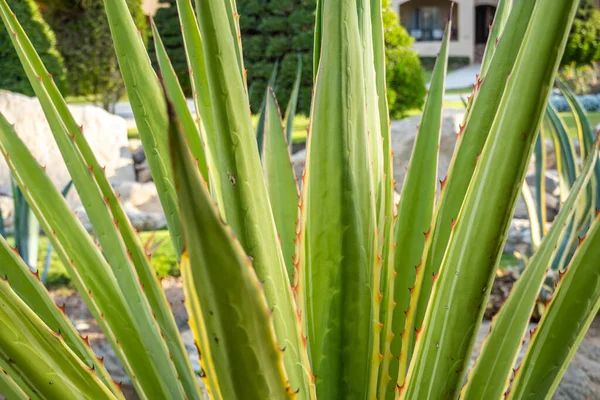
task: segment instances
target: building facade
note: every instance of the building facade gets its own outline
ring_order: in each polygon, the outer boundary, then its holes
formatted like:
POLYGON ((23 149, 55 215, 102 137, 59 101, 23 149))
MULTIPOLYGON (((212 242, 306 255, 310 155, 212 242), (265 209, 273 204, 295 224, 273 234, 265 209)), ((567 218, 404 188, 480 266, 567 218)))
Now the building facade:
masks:
MULTIPOLYGON (((459 0, 455 2, 452 14, 452 27, 449 57, 458 57, 466 59, 470 62, 480 61, 489 35, 489 28, 492 23, 498 2, 498 0, 459 0)), ((440 45, 452 2, 448 0, 392 0, 393 9, 398 13, 401 23, 415 40, 414 45, 415 50, 423 57, 435 57, 439 50, 440 45)))

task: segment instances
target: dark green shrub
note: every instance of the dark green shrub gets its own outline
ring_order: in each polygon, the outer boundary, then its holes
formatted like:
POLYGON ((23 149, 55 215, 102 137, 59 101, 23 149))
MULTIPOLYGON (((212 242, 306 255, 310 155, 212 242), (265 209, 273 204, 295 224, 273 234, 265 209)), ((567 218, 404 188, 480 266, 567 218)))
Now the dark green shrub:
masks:
POLYGON ((571 64, 584 65, 600 60, 600 10, 597 9, 593 0, 582 0, 568 38, 567 46, 564 53, 562 61, 562 66, 571 64))
POLYGON ((248 81, 251 109, 255 114, 259 110, 270 75, 276 62, 280 63, 275 91, 281 108, 285 109, 296 77, 298 53, 302 61, 302 80, 298 104, 298 112, 308 114, 310 109, 312 82, 312 59, 315 0, 238 0, 238 11, 241 16, 240 21, 245 67, 248 72, 248 81))
MULTIPOLYGON (((52 75, 59 88, 64 92, 65 70, 62 57, 56 48, 56 40, 53 32, 43 19, 37 6, 33 0, 8 0, 9 5, 18 18, 48 70, 52 75)), ((0 88, 32 96, 35 95, 31 87, 12 44, 8 33, 4 28, 0 28, 0 88)))
MULTIPOLYGON (((57 47, 63 56, 68 75, 68 86, 70 94, 77 96, 92 96, 100 99, 105 108, 117 101, 125 92, 124 84, 121 77, 108 23, 103 6, 103 0, 53 0, 48 2, 48 6, 43 13, 45 19, 55 32, 57 40, 57 47)), ((141 8, 141 0, 127 0, 132 15, 145 41, 148 33, 146 19, 141 8)))
MULTIPOLYGON (((171 6, 159 8, 154 17, 154 21, 173 67, 179 79, 179 81, 186 96, 191 97, 193 94, 189 73, 189 69, 185 52, 185 47, 181 31, 179 15, 178 14, 176 0, 165 0, 160 3, 171 6)), ((156 57, 154 39, 150 38, 148 46, 148 51, 154 67, 157 72, 160 71, 156 57)))
POLYGON ((383 18, 386 49, 386 70, 388 103, 391 119, 403 118, 408 110, 423 107, 426 89, 420 60, 417 53, 410 48, 413 40, 404 28, 399 24, 397 16, 389 6, 389 0, 384 0, 383 18))

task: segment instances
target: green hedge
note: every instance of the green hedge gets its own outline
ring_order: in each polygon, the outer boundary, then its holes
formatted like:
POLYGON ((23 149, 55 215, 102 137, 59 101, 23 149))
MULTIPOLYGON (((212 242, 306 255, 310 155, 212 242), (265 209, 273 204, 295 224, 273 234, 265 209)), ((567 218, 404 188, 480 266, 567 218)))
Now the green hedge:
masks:
MULTIPOLYGON (((64 91, 65 71, 62 57, 57 50, 55 37, 51 29, 44 21, 36 4, 33 0, 8 0, 8 4, 16 15, 40 56, 60 89, 64 91)), ((34 94, 10 39, 9 35, 4 27, 0 27, 0 89, 16 92, 31 96, 34 94)))
MULTIPOLYGON (((64 59, 66 69, 69 93, 74 96, 91 96, 99 98, 106 108, 120 98, 125 92, 124 84, 122 80, 107 18, 104 9, 103 0, 55 0, 49 3, 43 14, 45 19, 54 31, 57 39, 57 46, 64 59)), ((142 36, 146 41, 148 29, 146 19, 141 8, 141 0, 126 0, 142 36)))
POLYGON ((600 60, 600 10, 597 9, 593 0, 582 0, 568 38, 567 44, 562 61, 562 65, 568 65, 572 64, 581 65, 585 65, 600 60))
POLYGON ((280 106, 285 109, 295 80, 299 53, 302 60, 302 80, 298 103, 298 112, 308 114, 310 109, 312 80, 312 58, 315 0, 238 0, 238 11, 240 15, 240 26, 244 56, 245 67, 248 71, 248 80, 251 110, 258 113, 267 84, 275 63, 279 62, 279 70, 275 90, 280 106))

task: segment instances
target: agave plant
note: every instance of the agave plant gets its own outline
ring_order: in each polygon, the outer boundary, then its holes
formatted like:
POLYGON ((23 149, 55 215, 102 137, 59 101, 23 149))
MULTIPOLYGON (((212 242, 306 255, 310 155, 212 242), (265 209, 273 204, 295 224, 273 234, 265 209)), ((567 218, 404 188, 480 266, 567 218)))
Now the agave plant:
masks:
MULTIPOLYGON (((181 265, 189 320, 201 357, 200 380, 191 366, 163 292, 140 241, 79 127, 5 0, 0 0, 1 16, 44 111, 99 242, 97 247, 8 122, 0 116, 0 148, 27 200, 69 272, 74 283, 124 367, 141 399, 200 399, 204 392, 213 399, 477 398, 549 398, 600 306, 600 218, 595 217, 578 247, 514 377, 513 368, 546 270, 556 255, 555 249, 589 181, 598 156, 598 142, 594 145, 559 214, 497 318, 465 385, 470 357, 514 209, 577 4, 577 0, 501 0, 480 75, 474 87, 449 173, 437 183, 437 156, 449 35, 446 29, 400 200, 395 210, 390 132, 385 95, 384 47, 380 0, 319 0, 316 13, 314 93, 301 195, 295 182, 278 107, 271 90, 266 97, 261 161, 250 113, 236 7, 234 0, 196 0, 196 16, 189 0, 177 1, 195 96, 197 119, 190 113, 166 54, 157 40, 163 86, 155 74, 124 0, 105 0, 105 7, 131 104, 181 265)), ((41 284, 4 241, 0 239, 0 321, 0 391, 9 398, 123 398, 120 389, 41 284)))

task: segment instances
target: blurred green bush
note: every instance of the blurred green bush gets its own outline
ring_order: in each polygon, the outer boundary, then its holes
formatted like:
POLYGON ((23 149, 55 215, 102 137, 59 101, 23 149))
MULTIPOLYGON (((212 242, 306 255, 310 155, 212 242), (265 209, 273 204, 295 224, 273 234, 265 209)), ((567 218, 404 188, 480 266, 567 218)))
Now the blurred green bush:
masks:
MULTIPOLYGON (((56 36, 58 50, 62 54, 67 72, 67 82, 69 94, 73 96, 90 96, 99 100, 106 110, 125 93, 124 84, 121 77, 106 15, 104 11, 103 0, 46 0, 46 4, 42 9, 44 18, 53 30, 56 36)), ((144 40, 147 41, 148 31, 147 21, 141 7, 141 0, 127 0, 127 3, 144 40)))
MULTIPOLYGON (((65 70, 62 57, 56 47, 56 40, 52 31, 41 15, 37 5, 33 0, 7 0, 9 5, 19 20, 47 68, 52 75, 60 90, 65 91, 65 70)), ((8 32, 4 28, 0 28, 0 89, 3 89, 31 96, 35 95, 22 67, 16 52, 12 46, 8 32)))

